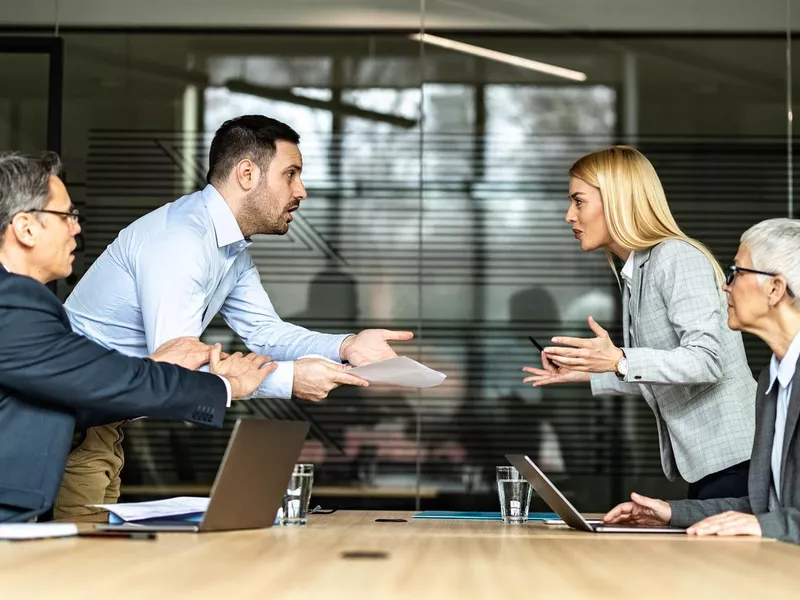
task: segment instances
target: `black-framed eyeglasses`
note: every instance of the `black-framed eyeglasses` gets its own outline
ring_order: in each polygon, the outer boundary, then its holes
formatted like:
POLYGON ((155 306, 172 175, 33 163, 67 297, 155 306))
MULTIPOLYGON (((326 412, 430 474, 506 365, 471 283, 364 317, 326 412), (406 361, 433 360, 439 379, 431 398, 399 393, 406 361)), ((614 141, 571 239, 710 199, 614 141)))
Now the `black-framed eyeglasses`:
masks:
MULTIPOLYGON (((727 286, 731 286, 736 278, 737 273, 743 272, 744 273, 748 273, 759 274, 774 277, 779 275, 778 273, 768 272, 741 267, 734 265, 729 265, 726 271, 726 282, 727 286)), ((787 293, 790 297, 794 297, 794 294, 787 284, 787 293)))
POLYGON ((68 212, 42 209, 29 209, 31 210, 22 211, 20 212, 42 213, 51 214, 59 216, 70 219, 75 223, 80 224, 84 222, 84 217, 80 215, 78 208, 68 212))

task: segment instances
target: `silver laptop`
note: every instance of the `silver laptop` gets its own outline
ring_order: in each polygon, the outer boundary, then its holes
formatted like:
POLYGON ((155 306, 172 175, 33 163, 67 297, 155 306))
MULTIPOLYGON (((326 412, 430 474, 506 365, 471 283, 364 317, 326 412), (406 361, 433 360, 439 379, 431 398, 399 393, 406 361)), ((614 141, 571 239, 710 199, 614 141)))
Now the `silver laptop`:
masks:
POLYGON ((530 458, 524 455, 506 455, 506 458, 534 488, 538 495, 542 497, 551 509, 559 515, 566 525, 577 530, 600 533, 622 533, 679 534, 685 533, 685 529, 671 526, 647 526, 602 524, 602 521, 585 519, 530 458))
POLYGON ((177 519, 149 520, 145 523, 128 523, 113 525, 97 525, 96 529, 107 531, 199 532, 265 528, 272 526, 278 510, 281 505, 295 464, 299 456, 309 430, 309 424, 305 422, 256 419, 239 419, 235 424, 211 491, 208 507, 199 523, 188 523, 177 519))

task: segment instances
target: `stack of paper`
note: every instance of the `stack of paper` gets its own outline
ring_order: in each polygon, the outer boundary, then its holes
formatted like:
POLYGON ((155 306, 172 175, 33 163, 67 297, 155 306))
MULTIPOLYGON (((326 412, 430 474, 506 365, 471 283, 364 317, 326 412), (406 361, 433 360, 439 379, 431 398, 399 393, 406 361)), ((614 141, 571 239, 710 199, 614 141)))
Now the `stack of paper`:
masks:
POLYGON ((109 523, 158 521, 167 520, 190 522, 200 522, 209 505, 209 497, 177 497, 167 499, 147 502, 91 505, 92 506, 110 511, 109 523))

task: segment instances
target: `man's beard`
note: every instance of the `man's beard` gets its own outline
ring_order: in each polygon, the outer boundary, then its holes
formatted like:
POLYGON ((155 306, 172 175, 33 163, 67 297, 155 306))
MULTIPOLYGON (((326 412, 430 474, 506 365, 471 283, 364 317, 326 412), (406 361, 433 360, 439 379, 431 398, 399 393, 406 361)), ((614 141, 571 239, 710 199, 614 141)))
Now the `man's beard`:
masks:
POLYGON ((255 234, 273 234, 282 235, 288 231, 288 224, 282 218, 282 212, 275 211, 277 200, 263 182, 254 190, 247 195, 242 202, 239 218, 240 226, 245 237, 249 237, 255 234))

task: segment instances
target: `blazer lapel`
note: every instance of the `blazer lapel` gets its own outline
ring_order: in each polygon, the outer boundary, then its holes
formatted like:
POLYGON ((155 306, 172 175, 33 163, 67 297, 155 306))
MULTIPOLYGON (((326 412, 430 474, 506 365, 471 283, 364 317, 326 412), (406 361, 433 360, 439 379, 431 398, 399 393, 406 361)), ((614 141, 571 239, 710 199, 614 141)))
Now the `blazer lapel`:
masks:
POLYGON ((749 470, 749 496, 754 513, 764 512, 768 509, 770 491, 772 484, 771 457, 775 431, 775 422, 778 385, 773 386, 770 394, 766 394, 766 390, 769 384, 769 367, 760 376, 757 393, 757 413, 755 437, 749 470))
POLYGON ((652 248, 644 250, 637 250, 634 254, 634 261, 632 279, 630 303, 630 311, 632 319, 633 328, 637 338, 639 337, 637 329, 639 312, 641 304, 641 297, 646 270, 645 266, 649 261, 652 248))
MULTIPOLYGON (((792 385, 792 391, 789 401, 782 448, 781 471, 781 486, 783 489, 786 484, 785 473, 789 447, 792 439, 794 435, 800 413, 800 360, 798 360, 792 385)), ((778 382, 775 383, 774 389, 778 389, 778 382)), ((785 497, 781 492, 781 498, 785 497)))
POLYGON ((630 298, 631 296, 627 286, 623 281, 622 298, 623 326, 623 335, 624 347, 631 347, 630 332, 630 298))

